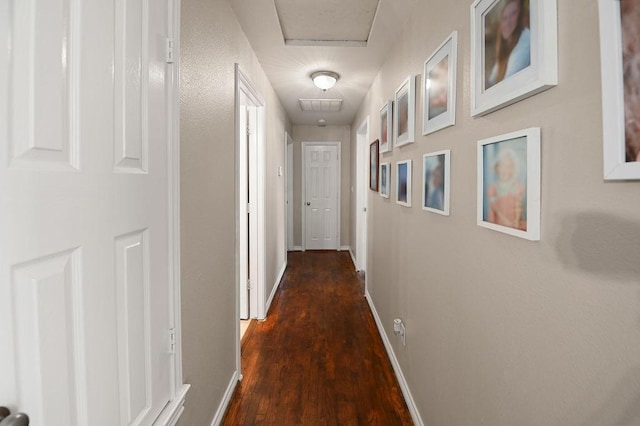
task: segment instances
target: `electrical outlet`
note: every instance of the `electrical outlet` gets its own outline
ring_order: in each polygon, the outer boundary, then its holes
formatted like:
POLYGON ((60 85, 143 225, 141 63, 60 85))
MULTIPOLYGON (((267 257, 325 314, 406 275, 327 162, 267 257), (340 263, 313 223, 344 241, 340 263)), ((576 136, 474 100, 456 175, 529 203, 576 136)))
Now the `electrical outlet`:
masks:
POLYGON ((405 325, 402 320, 403 319, 397 318, 395 319, 394 320, 394 333, 397 337, 402 339, 402 343, 404 347, 406 344, 406 332, 405 325))

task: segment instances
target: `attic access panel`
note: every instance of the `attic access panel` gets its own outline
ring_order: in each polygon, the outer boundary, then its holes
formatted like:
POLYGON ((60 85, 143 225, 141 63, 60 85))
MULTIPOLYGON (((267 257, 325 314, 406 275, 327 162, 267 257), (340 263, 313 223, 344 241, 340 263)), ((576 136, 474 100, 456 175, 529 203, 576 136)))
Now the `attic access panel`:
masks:
POLYGON ((380 0, 351 0, 347 2, 343 0, 274 0, 285 44, 306 46, 315 45, 342 46, 366 46, 373 24, 380 0))

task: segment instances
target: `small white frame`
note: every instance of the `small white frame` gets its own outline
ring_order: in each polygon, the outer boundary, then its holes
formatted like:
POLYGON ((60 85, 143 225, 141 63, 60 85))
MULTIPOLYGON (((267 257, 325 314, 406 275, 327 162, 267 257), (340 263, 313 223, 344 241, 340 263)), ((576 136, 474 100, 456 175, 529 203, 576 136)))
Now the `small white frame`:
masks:
POLYGON ((626 138, 623 66, 620 0, 598 0, 600 25, 600 36, 603 126, 603 152, 604 180, 629 180, 640 179, 640 161, 632 162, 626 162, 626 138))
POLYGON ((423 123, 422 134, 426 135, 451 126, 455 125, 456 111, 456 89, 457 67, 457 31, 453 31, 441 44, 436 50, 424 63, 423 77, 422 81, 423 105, 423 123), (434 91, 434 85, 437 85, 440 93, 444 92, 444 109, 440 108, 436 108, 434 102, 432 102, 434 91), (430 78, 431 74, 439 71, 444 74, 442 70, 438 68, 446 59, 446 75, 442 76, 440 81, 430 78))
POLYGON ((395 99, 393 111, 393 123, 394 145, 398 147, 415 142, 415 75, 409 75, 403 82, 395 92, 395 99), (406 131, 401 134, 399 122, 406 120, 406 131), (406 107, 407 117, 400 117, 400 113, 404 113, 406 107))
POLYGON ((403 161, 396 162, 396 203, 406 207, 411 207, 412 183, 412 160, 405 160, 403 161))
POLYGON ((385 162, 380 164, 380 195, 385 198, 390 198, 390 184, 391 170, 389 162, 385 162))
POLYGON ((393 100, 388 100, 382 107, 380 110, 380 153, 388 152, 392 151, 393 147, 393 100), (384 142, 386 135, 386 143, 384 142))
POLYGON ((449 216, 450 198, 450 149, 429 153, 423 155, 422 186, 422 208, 423 210, 447 216, 449 216), (441 197, 441 208, 436 207, 433 202, 434 193, 429 194, 429 187, 433 182, 431 175, 435 169, 431 166, 435 161, 442 168, 440 178, 442 180, 441 197))
MULTIPOLYGON (((540 128, 530 128, 478 141, 477 154, 477 224, 483 227, 532 241, 540 241, 540 128), (508 201, 513 199, 514 192, 522 194, 516 196, 521 198, 520 210, 515 205, 515 221, 518 227, 507 225, 490 220, 493 201, 500 209, 499 203, 503 204, 508 201), (499 163, 504 160, 502 151, 506 156, 511 154, 513 178, 506 182, 502 179, 497 178, 499 163), (519 229, 524 219, 524 229, 519 229), (493 151, 489 156, 489 148, 493 151), (496 183, 499 179, 504 181, 496 183), (502 200, 498 198, 509 197, 502 200), (494 201, 488 200, 495 197, 494 201)), ((496 220, 504 222, 508 219, 507 215, 496 212, 496 220)))
POLYGON ((530 64, 519 71, 485 89, 487 80, 485 47, 486 43, 485 17, 496 7, 500 4, 500 0, 475 0, 471 6, 471 116, 481 116, 514 103, 555 86, 558 82, 557 49, 557 0, 530 0, 529 6, 530 38, 530 64))

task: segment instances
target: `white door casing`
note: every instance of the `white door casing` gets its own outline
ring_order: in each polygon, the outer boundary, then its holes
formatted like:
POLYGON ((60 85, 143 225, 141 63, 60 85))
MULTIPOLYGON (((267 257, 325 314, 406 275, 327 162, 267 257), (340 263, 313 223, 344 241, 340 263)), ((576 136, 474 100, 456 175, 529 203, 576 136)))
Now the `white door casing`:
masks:
POLYGON ((357 137, 357 142, 356 146, 357 152, 356 177, 356 245, 355 249, 356 267, 357 270, 365 272, 367 265, 367 212, 369 189, 369 157, 370 153, 369 146, 369 117, 367 117, 361 124, 356 133, 357 137))
POLYGON ((294 173, 293 166, 293 152, 294 142, 287 132, 286 137, 286 142, 285 146, 286 152, 286 195, 287 239, 287 250, 292 251, 294 248, 294 216, 293 209, 294 205, 293 190, 294 183, 293 178, 294 173))
POLYGON ((182 386, 179 359, 179 308, 177 228, 176 126, 177 74, 167 60, 168 48, 179 17, 179 1, 96 1, 89 4, 76 0, 14 0, 0 3, 0 38, 6 45, 0 60, 0 224, 0 339, 7 344, 0 353, 0 404, 27 413, 36 425, 150 425, 159 418, 176 420, 164 410, 182 386))
POLYGON ((323 249, 337 250, 339 246, 339 198, 340 176, 340 163, 339 159, 340 143, 311 143, 303 142, 303 207, 303 247, 310 250, 323 249))

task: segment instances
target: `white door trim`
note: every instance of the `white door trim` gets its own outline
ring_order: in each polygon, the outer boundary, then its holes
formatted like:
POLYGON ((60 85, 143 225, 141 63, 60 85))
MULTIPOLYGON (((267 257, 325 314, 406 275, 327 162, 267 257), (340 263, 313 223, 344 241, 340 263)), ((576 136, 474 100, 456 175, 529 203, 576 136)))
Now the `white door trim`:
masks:
POLYGON ((191 385, 183 384, 182 357, 181 308, 181 258, 180 243, 181 239, 180 228, 181 224, 180 207, 180 55, 180 20, 181 0, 169 0, 169 36, 173 40, 174 58, 173 66, 169 67, 167 73, 171 88, 169 92, 170 100, 166 103, 170 109, 168 113, 167 133, 169 146, 168 151, 169 159, 168 163, 169 195, 168 217, 169 227, 168 235, 169 255, 170 300, 170 319, 175 338, 174 355, 172 366, 171 377, 172 400, 163 411, 157 421, 159 425, 176 423, 184 409, 185 397, 191 385))
POLYGON ((245 136, 244 130, 239 129, 241 106, 239 101, 242 92, 257 108, 257 127, 256 162, 257 184, 256 205, 253 211, 254 215, 257 219, 256 239, 252 245, 254 256, 257 260, 255 278, 251 285, 255 290, 251 293, 250 302, 250 308, 251 316, 262 320, 266 317, 265 280, 265 147, 265 101, 236 62, 235 67, 235 100, 236 156, 238 163, 236 169, 236 216, 237 220, 236 231, 236 281, 235 292, 236 314, 236 332, 237 340, 236 344, 237 370, 241 373, 240 338, 240 297, 239 292, 241 276, 246 276, 247 258, 246 251, 247 201, 246 197, 247 189, 247 150, 241 147, 245 136))
POLYGON ((337 204, 336 213, 337 217, 336 222, 337 226, 336 233, 336 244, 337 250, 340 250, 341 244, 341 163, 341 142, 335 141, 337 142, 302 142, 302 187, 301 192, 302 198, 301 202, 302 230, 302 251, 306 251, 306 216, 305 212, 306 192, 306 172, 305 149, 308 146, 336 146, 338 155, 337 164, 338 177, 337 178, 337 204))
POLYGON ((356 270, 365 271, 365 282, 366 280, 367 256, 367 219, 369 187, 369 160, 368 162, 370 133, 369 124, 369 115, 362 122, 358 128, 356 135, 357 140, 356 147, 357 152, 356 181, 356 270))
POLYGON ((286 244, 285 255, 286 260, 286 252, 294 249, 293 226, 293 146, 294 142, 289 133, 285 131, 285 192, 286 236, 285 240, 286 244))

